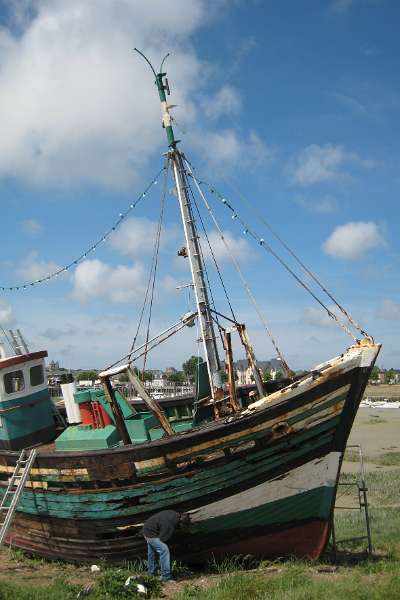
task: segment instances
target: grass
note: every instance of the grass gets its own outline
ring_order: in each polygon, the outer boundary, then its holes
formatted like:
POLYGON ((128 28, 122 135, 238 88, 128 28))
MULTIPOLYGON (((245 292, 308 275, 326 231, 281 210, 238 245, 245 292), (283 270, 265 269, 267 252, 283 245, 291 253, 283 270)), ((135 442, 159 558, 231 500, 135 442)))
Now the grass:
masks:
MULTIPOLYGON (((381 454, 378 456, 364 456, 364 462, 384 466, 400 466, 400 451, 393 451, 381 454)), ((352 450, 347 450, 344 456, 344 460, 348 462, 359 462, 359 455, 358 451, 352 450)))
POLYGON ((400 466, 400 452, 387 452, 374 459, 375 464, 377 464, 385 466, 400 466))
POLYGON ((261 574, 237 574, 229 575, 219 581, 217 585, 205 590, 197 586, 188 585, 182 592, 175 596, 173 600, 310 600, 324 598, 324 600, 336 600, 350 597, 354 600, 399 600, 400 574, 394 571, 384 576, 366 575, 361 572, 355 572, 339 574, 329 578, 313 572, 307 567, 299 565, 292 569, 285 569, 281 574, 266 577, 261 574))
MULTIPOLYGON (((318 600, 335 600, 349 597, 353 600, 398 600, 400 596, 400 469, 388 471, 373 471, 367 477, 374 556, 370 558, 362 553, 367 545, 365 541, 343 544, 336 560, 328 553, 324 560, 316 562, 296 561, 273 562, 259 561, 250 556, 239 556, 221 561, 211 560, 206 574, 195 578, 182 563, 174 563, 175 572, 185 581, 166 591, 169 600, 318 600)), ((140 597, 135 593, 134 588, 125 588, 124 583, 128 576, 137 573, 143 576, 146 565, 144 561, 137 561, 118 568, 103 568, 97 576, 91 576, 87 567, 74 567, 70 565, 53 565, 47 572, 48 586, 24 583, 24 575, 16 573, 13 580, 0 581, 0 600, 74 600, 89 580, 93 584, 86 597, 90 600, 134 600, 140 597), (58 578, 52 574, 56 571, 63 576, 58 578)), ((334 515, 337 539, 363 535, 365 531, 359 510, 339 511, 334 515)), ((8 553, 9 562, 20 570, 26 567, 29 572, 46 573, 46 561, 27 558, 20 550, 12 549, 8 553)), ((154 578, 147 578, 151 597, 160 598, 161 588, 159 581, 154 578)), ((348 483, 355 480, 355 474, 343 474, 341 480, 348 483)), ((398 459, 400 452, 387 453, 392 461, 398 459)), ((385 453, 380 460, 388 460, 385 453)), ((355 488, 349 488, 354 497, 355 488)), ((341 497, 340 504, 346 504, 341 497)))
POLYGON ((360 458, 360 456, 359 451, 350 449, 348 450, 346 450, 344 456, 344 460, 350 462, 359 462, 360 458))

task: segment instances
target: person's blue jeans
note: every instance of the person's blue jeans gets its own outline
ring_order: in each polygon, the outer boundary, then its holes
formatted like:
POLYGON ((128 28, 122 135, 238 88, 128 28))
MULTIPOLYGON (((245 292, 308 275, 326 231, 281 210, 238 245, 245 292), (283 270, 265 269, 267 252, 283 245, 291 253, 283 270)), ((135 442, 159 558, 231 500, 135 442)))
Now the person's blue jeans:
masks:
POLYGON ((171 579, 170 556, 170 552, 168 546, 158 538, 149 538, 145 537, 147 543, 148 555, 148 574, 154 577, 157 567, 157 554, 159 555, 161 574, 161 579, 165 581, 171 579))

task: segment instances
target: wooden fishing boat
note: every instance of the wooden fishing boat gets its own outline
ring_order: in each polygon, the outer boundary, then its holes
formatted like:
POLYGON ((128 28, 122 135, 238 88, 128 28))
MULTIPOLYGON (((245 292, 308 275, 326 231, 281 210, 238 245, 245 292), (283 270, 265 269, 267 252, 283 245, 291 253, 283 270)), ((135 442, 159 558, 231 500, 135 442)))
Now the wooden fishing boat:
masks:
POLYGON ((76 393, 74 402, 79 404, 83 424, 71 425, 59 436, 50 418, 47 387, 39 372, 44 363, 45 352, 0 358, 0 491, 3 495, 17 463, 21 448, 35 447, 38 452, 6 538, 8 543, 27 552, 49 558, 80 562, 110 561, 117 562, 146 555, 140 526, 147 517, 163 508, 189 511, 192 520, 188 530, 178 535, 173 544, 176 556, 190 562, 203 561, 213 556, 251 554, 260 557, 298 556, 317 559, 328 542, 338 480, 346 443, 369 376, 381 346, 367 336, 353 344, 339 356, 321 364, 297 379, 290 376, 278 390, 268 392, 257 368, 253 350, 243 325, 231 318, 223 333, 228 384, 223 384, 211 305, 188 188, 191 172, 175 140, 165 93, 167 86, 161 67, 156 79, 169 146, 167 161, 173 172, 195 292, 197 311, 183 317, 176 331, 198 319, 204 350, 208 388, 198 393, 194 420, 169 420, 156 401, 148 395, 131 365, 136 356, 131 351, 123 364, 101 372, 104 391, 76 393), (239 398, 233 376, 230 334, 237 330, 254 374, 256 395, 239 398), (112 386, 112 378, 124 371, 147 406, 147 412, 132 411, 112 386), (25 429, 28 422, 34 424, 29 432, 25 429))

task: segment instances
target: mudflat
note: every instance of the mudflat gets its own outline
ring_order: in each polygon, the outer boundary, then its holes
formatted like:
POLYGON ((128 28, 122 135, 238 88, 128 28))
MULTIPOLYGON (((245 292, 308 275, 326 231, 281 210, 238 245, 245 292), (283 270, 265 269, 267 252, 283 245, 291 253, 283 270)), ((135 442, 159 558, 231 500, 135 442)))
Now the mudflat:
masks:
POLYGON ((342 470, 345 472, 353 471, 358 468, 355 454, 356 450, 349 447, 355 444, 361 444, 367 471, 384 470, 390 471, 400 467, 394 459, 392 464, 382 464, 382 456, 386 456, 391 452, 393 455, 393 460, 400 452, 400 408, 388 408, 382 409, 366 407, 361 407, 358 412, 348 442, 348 451, 346 454, 342 470), (351 455, 353 455, 352 460, 345 460, 351 455))

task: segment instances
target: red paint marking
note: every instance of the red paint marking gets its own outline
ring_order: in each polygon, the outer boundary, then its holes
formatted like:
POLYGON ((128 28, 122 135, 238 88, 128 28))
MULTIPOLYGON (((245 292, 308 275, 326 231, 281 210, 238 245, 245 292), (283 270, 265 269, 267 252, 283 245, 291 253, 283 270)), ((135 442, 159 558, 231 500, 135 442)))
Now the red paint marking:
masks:
POLYGON ((32 353, 10 357, 0 360, 0 370, 7 367, 36 360, 40 358, 44 358, 48 356, 47 351, 40 351, 32 353))
MULTIPOLYGON (((207 556, 213 555, 218 558, 230 555, 249 554, 261 558, 275 558, 292 556, 311 559, 315 560, 319 558, 326 546, 328 540, 329 528, 328 522, 314 521, 307 524, 273 532, 265 535, 259 536, 225 545, 207 549, 207 556)), ((206 554, 198 555, 196 554, 195 559, 203 560, 206 554)))

